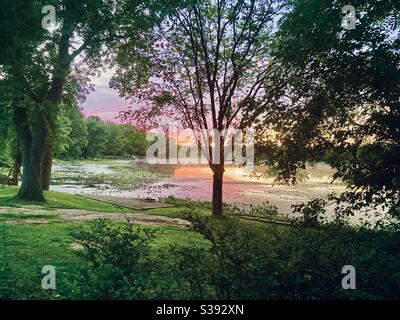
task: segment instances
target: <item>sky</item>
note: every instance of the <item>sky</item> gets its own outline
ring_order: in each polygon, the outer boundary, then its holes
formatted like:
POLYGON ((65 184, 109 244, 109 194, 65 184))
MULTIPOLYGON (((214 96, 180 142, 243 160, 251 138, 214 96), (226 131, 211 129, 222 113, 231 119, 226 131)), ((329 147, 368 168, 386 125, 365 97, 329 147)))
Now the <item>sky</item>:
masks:
POLYGON ((95 91, 90 93, 86 98, 86 101, 81 105, 83 108, 82 114, 83 113, 85 117, 92 116, 97 116, 105 121, 121 122, 116 118, 119 112, 127 109, 129 105, 129 101, 119 97, 118 92, 110 88, 109 87, 109 82, 112 76, 112 70, 109 70, 105 72, 99 77, 90 79, 95 86, 95 91))

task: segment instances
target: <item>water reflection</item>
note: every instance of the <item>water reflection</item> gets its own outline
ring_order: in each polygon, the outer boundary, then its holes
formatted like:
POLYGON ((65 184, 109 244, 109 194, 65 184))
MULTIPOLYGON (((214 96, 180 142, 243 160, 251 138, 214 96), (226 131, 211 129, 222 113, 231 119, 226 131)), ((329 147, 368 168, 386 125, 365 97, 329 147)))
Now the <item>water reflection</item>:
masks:
MULTIPOLYGON (((171 169, 164 171, 169 174, 165 178, 152 179, 145 184, 134 184, 129 187, 122 188, 108 183, 93 183, 89 185, 81 184, 82 179, 99 175, 111 177, 118 171, 118 166, 137 170, 137 163, 119 162, 114 161, 109 165, 99 164, 69 165, 54 165, 55 178, 61 177, 62 184, 51 185, 53 190, 78 194, 99 195, 108 195, 137 198, 175 196, 175 197, 209 201, 212 195, 212 172, 208 166, 188 166, 178 167, 171 173, 171 169)), ((276 206, 281 213, 288 214, 292 212, 291 205, 306 201, 314 197, 322 197, 332 192, 343 192, 344 186, 339 183, 330 184, 333 172, 327 165, 321 164, 316 167, 308 169, 309 179, 295 186, 279 185, 274 185, 272 179, 260 179, 246 175, 241 168, 228 167, 225 172, 224 183, 224 202, 231 203, 262 204, 267 201, 276 206)), ((152 171, 153 167, 149 167, 145 170, 152 171)))

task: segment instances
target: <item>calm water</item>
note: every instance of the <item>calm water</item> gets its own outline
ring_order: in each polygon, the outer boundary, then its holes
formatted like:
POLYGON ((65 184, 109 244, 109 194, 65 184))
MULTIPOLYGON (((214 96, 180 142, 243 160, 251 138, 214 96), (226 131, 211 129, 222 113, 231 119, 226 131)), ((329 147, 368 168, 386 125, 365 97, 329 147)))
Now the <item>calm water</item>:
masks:
MULTIPOLYGON (((108 165, 94 163, 81 165, 55 165, 52 171, 56 174, 62 173, 65 178, 64 184, 51 186, 52 190, 78 194, 99 195, 108 195, 138 198, 150 197, 155 198, 170 196, 200 200, 211 200, 212 192, 212 177, 211 170, 204 166, 185 166, 176 168, 169 177, 158 179, 152 182, 147 187, 128 191, 116 189, 109 185, 98 185, 89 187, 79 184, 79 176, 87 176, 101 174, 113 175, 114 170, 108 165)), ((229 203, 261 204, 267 201, 278 208, 281 213, 288 214, 292 212, 291 205, 306 201, 314 197, 322 197, 332 192, 341 192, 345 189, 341 183, 331 183, 333 172, 328 165, 321 164, 316 167, 308 169, 309 179, 295 186, 279 185, 274 185, 272 180, 259 179, 245 175, 240 168, 227 168, 225 175, 223 193, 224 201, 229 203)), ((129 165, 128 161, 123 162, 119 161, 111 165, 129 165)))

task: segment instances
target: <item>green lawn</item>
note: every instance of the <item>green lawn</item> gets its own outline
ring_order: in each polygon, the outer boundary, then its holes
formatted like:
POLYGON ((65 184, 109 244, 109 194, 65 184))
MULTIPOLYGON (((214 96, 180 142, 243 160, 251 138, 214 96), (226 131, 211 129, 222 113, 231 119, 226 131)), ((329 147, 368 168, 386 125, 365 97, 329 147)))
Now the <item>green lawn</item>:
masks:
MULTIPOLYGON (((45 193, 48 203, 42 205, 37 203, 25 202, 14 199, 18 189, 14 187, 7 187, 0 190, 0 207, 12 207, 14 211, 34 205, 31 212, 21 214, 4 212, 0 214, 0 268, 11 267, 10 277, 18 278, 22 283, 26 283, 26 297, 18 295, 20 299, 35 298, 40 299, 57 297, 48 296, 49 293, 41 290, 40 285, 42 277, 41 268, 46 265, 55 266, 57 271, 57 287, 62 288, 64 283, 68 281, 70 275, 80 268, 84 268, 84 262, 78 255, 79 250, 74 248, 70 230, 87 227, 90 222, 67 222, 57 219, 57 215, 53 209, 61 208, 78 209, 102 212, 113 212, 118 213, 127 212, 127 209, 102 202, 74 195, 50 191, 45 193), (44 224, 37 224, 25 223, 25 219, 46 219, 48 223, 44 224), (34 213, 38 209, 48 211, 48 213, 34 213), (17 221, 19 223, 9 223, 17 221)), ((207 245, 200 235, 184 227, 176 227, 172 226, 164 227, 152 227, 157 230, 153 248, 162 250, 173 244, 189 246, 196 245, 207 245)), ((164 215, 169 217, 180 216, 177 212, 183 209, 175 208, 169 208, 146 212, 150 214, 164 215)), ((6 279, 0 279, 0 288, 5 283, 6 279)))
POLYGON ((73 209, 78 209, 102 212, 114 212, 118 213, 127 212, 125 208, 102 202, 79 196, 63 193, 51 191, 45 192, 45 195, 48 202, 46 204, 42 204, 33 202, 27 202, 14 199, 18 189, 15 187, 6 187, 0 190, 0 206, 17 207, 23 207, 29 205, 38 205, 45 209, 54 209, 58 208, 73 209))
MULTIPOLYGON (((253 297, 280 297, 314 299, 322 298, 371 299, 382 297, 398 297, 399 273, 398 244, 398 233, 332 226, 321 226, 317 228, 286 226, 247 220, 240 221, 212 219, 209 226, 222 237, 211 250, 206 250, 218 265, 221 263, 232 286, 240 285, 239 297, 248 297, 246 291, 253 297), (342 291, 340 285, 342 267, 347 264, 357 266, 357 276, 360 280, 360 289, 350 293, 342 291), (242 230, 251 232, 236 232, 240 229, 231 229, 231 221, 242 230)), ((57 208, 69 208, 112 213, 126 212, 124 208, 74 195, 55 192, 46 192, 47 204, 21 202, 14 197, 18 190, 14 187, 0 188, 0 299, 81 299, 87 297, 78 290, 83 287, 96 288, 96 283, 108 287, 109 283, 100 281, 89 284, 82 282, 82 276, 88 271, 92 274, 81 254, 81 249, 71 236, 71 232, 83 229, 97 232, 102 237, 101 229, 89 229, 90 221, 73 222, 60 219, 57 208), (41 282, 44 275, 40 272, 45 264, 56 267, 57 290, 41 290, 41 282)), ((150 245, 150 258, 155 260, 153 265, 142 264, 140 270, 144 270, 141 278, 149 282, 151 290, 145 294, 153 298, 153 292, 162 292, 167 297, 190 299, 187 283, 177 281, 185 274, 200 281, 193 283, 207 283, 215 289, 220 284, 208 277, 208 262, 194 247, 210 248, 211 243, 199 234, 186 227, 172 226, 153 226, 146 228, 156 229, 155 238, 150 245), (183 255, 167 252, 171 246, 183 246, 190 249, 183 255), (182 269, 169 269, 174 260, 184 262, 182 269), (152 267, 156 268, 153 274, 147 278, 147 273, 152 267)), ((139 211, 142 214, 182 217, 189 207, 202 215, 211 215, 208 207, 182 201, 172 208, 139 211)), ((109 238, 105 237, 105 247, 118 257, 136 257, 130 251, 120 251, 121 247, 125 249, 126 238, 109 238)), ((210 290, 205 297, 212 299, 216 297, 215 292, 210 290)), ((221 275, 217 267, 215 276, 221 275)), ((120 283, 115 283, 115 288, 119 289, 120 283)), ((97 273, 97 278, 103 274, 97 273)), ((113 276, 113 272, 106 274, 113 276)))

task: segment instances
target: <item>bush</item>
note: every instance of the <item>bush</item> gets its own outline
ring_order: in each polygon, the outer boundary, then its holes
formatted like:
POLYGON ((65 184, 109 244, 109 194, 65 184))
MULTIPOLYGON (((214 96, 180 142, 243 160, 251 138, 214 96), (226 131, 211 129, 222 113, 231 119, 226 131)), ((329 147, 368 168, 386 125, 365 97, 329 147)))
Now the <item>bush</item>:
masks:
MULTIPOLYGON (((277 232, 277 227, 271 226, 264 230, 269 232, 258 232, 252 227, 244 227, 238 219, 233 217, 226 218, 224 221, 219 221, 212 218, 203 217, 189 212, 186 217, 192 222, 193 228, 204 236, 204 238, 211 242, 211 248, 208 252, 210 264, 209 272, 210 286, 214 287, 218 299, 269 299, 278 298, 276 288, 277 284, 277 275, 280 270, 281 261, 283 261, 285 253, 283 247, 275 245, 280 242, 281 233, 277 232)), ((193 262, 196 265, 201 264, 201 261, 193 262)))
MULTIPOLYGON (((219 221, 191 213, 187 216, 192 222, 194 228, 213 244, 208 254, 211 254, 210 274, 207 278, 220 299, 400 299, 400 236, 399 232, 378 231, 348 228, 335 224, 323 224, 316 227, 310 227, 306 225, 282 226, 266 226, 262 228, 246 225, 234 218, 228 218, 223 221, 219 221), (344 290, 341 285, 341 281, 344 276, 341 272, 344 265, 354 265, 357 273, 357 290, 344 290)), ((194 266, 202 263, 198 261, 193 261, 194 266)))
POLYGON ((74 297, 98 299, 317 299, 400 299, 400 234, 396 231, 375 231, 362 228, 356 229, 332 223, 300 224, 285 226, 245 222, 233 216, 222 219, 207 217, 190 209, 185 215, 192 223, 192 228, 210 242, 210 247, 187 247, 175 245, 162 252, 150 245, 155 235, 152 231, 141 229, 130 224, 114 224, 104 221, 94 222, 89 230, 79 231, 73 236, 84 248, 82 254, 88 263, 87 270, 82 272, 74 284, 74 297), (344 290, 340 284, 344 276, 341 272, 344 265, 352 265, 356 268, 357 290, 344 290))
MULTIPOLYGON (((162 253, 151 247, 155 231, 148 229, 142 229, 129 222, 116 224, 106 220, 99 220, 91 223, 89 229, 82 229, 71 233, 77 243, 81 245, 83 250, 79 254, 87 261, 87 266, 70 279, 69 289, 64 292, 66 299, 98 299, 102 300, 117 299, 173 299, 200 298, 206 295, 199 290, 200 294, 193 293, 180 272, 176 272, 168 266, 175 265, 176 255, 179 251, 179 247, 174 247, 162 253)), ((188 275, 189 269, 181 271, 188 275)), ((177 257, 181 260, 186 258, 181 255, 177 257)), ((200 270, 196 266, 196 272, 200 270)), ((198 292, 196 288, 193 292, 198 292)))
POLYGON ((81 254, 87 262, 87 269, 80 274, 78 278, 73 281, 76 295, 81 298, 100 299, 139 299, 146 298, 146 290, 148 286, 149 276, 148 272, 145 268, 149 253, 148 247, 151 241, 154 237, 153 231, 146 229, 141 229, 134 227, 133 223, 113 224, 105 220, 99 220, 92 223, 89 230, 80 230, 71 233, 76 242, 84 248, 81 254))
MULTIPOLYGON (((278 217, 278 211, 277 207, 269 204, 269 202, 264 202, 263 204, 259 205, 246 204, 238 203, 233 204, 223 203, 223 210, 225 214, 232 215, 242 216, 243 215, 273 219, 278 217)), ((212 205, 211 201, 198 201, 192 200, 188 198, 184 199, 173 197, 175 196, 170 196, 159 199, 160 201, 171 205, 188 208, 196 211, 197 209, 212 210, 212 205)))

